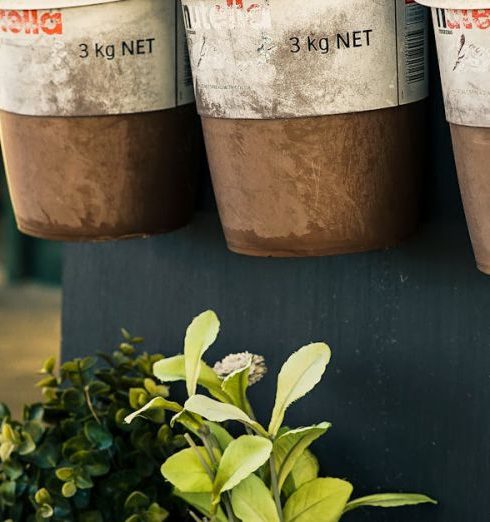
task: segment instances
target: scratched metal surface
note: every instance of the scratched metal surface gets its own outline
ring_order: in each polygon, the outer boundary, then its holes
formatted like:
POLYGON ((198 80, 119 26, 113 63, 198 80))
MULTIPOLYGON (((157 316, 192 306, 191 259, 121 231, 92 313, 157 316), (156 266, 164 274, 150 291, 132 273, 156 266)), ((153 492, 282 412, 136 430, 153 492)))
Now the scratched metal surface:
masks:
MULTIPOLYGON (((342 0, 326 3, 321 0, 312 0, 306 5, 300 0, 271 0, 263 5, 247 0, 239 10, 219 9, 212 1, 186 0, 183 4, 199 114, 214 117, 241 118, 280 118, 344 113, 350 111, 372 110, 424 99, 428 85, 424 82, 405 83, 405 41, 408 28, 402 21, 410 10, 421 10, 420 6, 387 0, 355 0, 347 10, 342 0)), ((419 30, 424 41, 424 17, 418 23, 410 25, 410 31, 419 30)))
POLYGON ((354 513, 345 520, 387 522, 489 522, 490 498, 486 489, 490 480, 490 423, 488 413, 490 398, 490 279, 476 272, 462 213, 447 130, 439 100, 441 95, 436 91, 432 108, 432 155, 427 158, 429 173, 425 189, 425 220, 418 235, 392 251, 331 258, 292 260, 252 259, 227 252, 208 187, 205 183, 200 212, 191 226, 179 232, 154 239, 97 245, 70 245, 65 248, 63 340, 65 358, 104 348, 111 349, 121 325, 146 337, 149 349, 171 354, 181 349, 184 329, 190 318, 205 308, 213 308, 220 314, 224 327, 219 341, 208 357, 211 362, 230 351, 248 349, 266 355, 272 375, 254 390, 260 418, 264 419, 273 399, 274 375, 289 352, 308 341, 323 339, 330 343, 335 354, 326 378, 309 399, 292 407, 287 420, 292 425, 303 425, 326 419, 334 422, 334 428, 316 448, 325 474, 351 478, 358 494, 386 490, 424 491, 439 499, 441 506, 392 512, 375 510, 354 513))
POLYGON ((0 70, 2 77, 0 84, 0 108, 19 114, 39 116, 83 116, 134 113, 165 109, 193 102, 192 85, 187 85, 180 71, 184 62, 184 29, 180 25, 177 36, 175 27, 176 2, 153 0, 127 1, 46 11, 29 11, 27 20, 21 17, 21 11, 0 10, 0 70), (32 42, 36 42, 35 52, 32 51, 32 42), (115 18, 119 21, 116 27, 112 22, 115 18))

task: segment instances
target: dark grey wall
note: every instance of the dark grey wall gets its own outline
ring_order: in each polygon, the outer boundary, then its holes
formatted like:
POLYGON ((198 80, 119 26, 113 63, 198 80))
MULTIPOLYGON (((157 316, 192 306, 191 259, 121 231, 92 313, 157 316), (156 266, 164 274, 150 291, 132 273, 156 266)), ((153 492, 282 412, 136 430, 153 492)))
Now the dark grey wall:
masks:
POLYGON ((488 522, 490 518, 488 487, 490 480, 490 321, 490 279, 476 272, 460 204, 447 130, 437 90, 431 107, 432 153, 427 159, 428 172, 425 189, 425 221, 418 235, 399 248, 390 251, 345 257, 297 260, 252 259, 227 252, 207 187, 194 223, 182 231, 155 239, 95 245, 72 245, 65 248, 63 342, 65 358, 115 345, 120 325, 146 337, 149 348, 171 354, 181 349, 184 329, 191 318, 204 309, 214 308, 222 318, 223 328, 219 342, 207 358, 211 362, 228 352, 246 349, 267 355, 271 376, 254 390, 262 418, 272 403, 275 373, 290 351, 312 340, 328 340, 335 354, 327 377, 308 401, 293 406, 287 422, 295 426, 330 419, 335 428, 317 447, 325 473, 352 479, 359 494, 384 490, 424 491, 440 499, 440 507, 386 512, 377 510, 351 514, 349 521, 435 522, 488 522))

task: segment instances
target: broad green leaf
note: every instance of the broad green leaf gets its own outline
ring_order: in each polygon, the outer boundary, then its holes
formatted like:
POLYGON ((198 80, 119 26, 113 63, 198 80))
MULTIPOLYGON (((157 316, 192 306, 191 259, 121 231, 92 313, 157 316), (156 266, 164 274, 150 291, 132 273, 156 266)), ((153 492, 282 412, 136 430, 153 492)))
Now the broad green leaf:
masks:
POLYGON ((163 508, 156 503, 152 503, 148 509, 145 514, 145 522, 163 522, 168 519, 170 515, 168 511, 163 508))
POLYGON ((56 358, 53 356, 44 361, 43 365, 40 371, 40 373, 45 374, 50 374, 54 371, 56 363, 56 358))
POLYGON ((148 496, 139 491, 135 491, 129 495, 126 499, 124 505, 124 509, 133 511, 137 509, 143 509, 149 507, 150 503, 150 500, 148 496))
POLYGON ((144 388, 131 388, 129 391, 129 401, 131 408, 136 410, 142 407, 147 403, 148 403, 150 398, 147 392, 144 388))
POLYGON ((188 493, 210 493, 213 489, 213 484, 202 463, 203 460, 211 469, 211 461, 204 447, 199 447, 200 458, 194 448, 188 448, 181 451, 172 456, 162 465, 161 470, 163 476, 174 486, 181 491, 188 493))
MULTIPOLYGON (((210 493, 184 493, 177 489, 174 490, 174 495, 180 498, 200 512, 203 515, 208 518, 211 518, 212 508, 212 497, 210 493)), ((219 508, 214 518, 215 522, 228 522, 228 519, 221 508, 219 508)))
POLYGON ((324 422, 319 425, 292 430, 283 434, 275 440, 273 452, 274 461, 277 472, 279 490, 281 490, 286 479, 296 464, 298 460, 304 452, 311 444, 325 433, 331 426, 329 422, 324 422))
POLYGON ((205 396, 201 395, 194 395, 187 400, 184 406, 186 410, 197 414, 210 421, 219 423, 232 420, 240 422, 250 427, 263 436, 267 436, 267 434, 260 424, 250 418, 247 414, 237 407, 230 404, 225 404, 205 396))
POLYGON ((291 355, 282 368, 279 374, 278 379, 276 397, 275 403, 269 427, 269 433, 275 436, 281 427, 287 409, 292 403, 301 398, 311 391, 319 382, 325 371, 331 357, 331 350, 325 343, 315 343, 306 346, 291 355))
POLYGON ((202 418, 195 414, 185 410, 183 410, 180 412, 175 414, 172 418, 170 422, 170 427, 173 428, 177 422, 183 425, 187 430, 196 435, 200 437, 200 430, 202 427, 203 422, 202 418))
POLYGON ((220 425, 214 422, 206 421, 205 423, 209 430, 211 434, 214 438, 218 444, 221 450, 224 451, 228 446, 234 439, 228 432, 227 430, 220 425))
POLYGON ((251 355, 248 364, 243 368, 237 370, 226 377, 222 384, 222 388, 231 399, 232 403, 250 415, 251 411, 251 407, 246 395, 249 384, 249 377, 252 360, 251 355))
MULTIPOLYGON (((185 359, 184 355, 177 355, 177 356, 161 360, 154 364, 153 371, 154 375, 162 382, 186 381, 185 359)), ((200 363, 200 372, 198 380, 198 384, 207 389, 212 395, 221 400, 227 400, 228 398, 221 388, 222 382, 212 368, 211 368, 202 361, 200 363)))
POLYGON ((232 490, 232 506, 234 512, 242 522, 279 522, 279 518, 275 504, 270 491, 261 479, 254 474, 252 474, 232 490))
POLYGON ((2 462, 8 462, 12 454, 15 450, 17 446, 9 441, 5 441, 0 444, 0 461, 2 462))
POLYGON ((75 473, 74 472, 74 468, 70 467, 64 467, 57 469, 55 473, 57 478, 60 480, 65 482, 70 480, 74 477, 75 473))
POLYGON ((327 522, 338 522, 352 493, 353 489, 351 484, 343 480, 331 478, 320 478, 304 484, 300 489, 293 493, 286 503, 284 510, 284 522, 314 522, 318 521, 327 522))
POLYGON ((77 485, 72 481, 68 481, 70 482, 65 482, 62 487, 62 493, 63 497, 68 498, 70 498, 74 496, 77 492, 77 485))
POLYGON ((28 455, 32 453, 36 450, 36 445, 30 433, 23 431, 22 434, 22 441, 20 445, 15 450, 22 456, 28 455))
POLYGON ((263 437, 247 435, 243 435, 229 444, 220 461, 213 487, 213 492, 217 496, 224 492, 232 489, 263 465, 269 459, 272 449, 272 443, 263 437))
POLYGON ((25 422, 23 428, 23 432, 26 432, 30 434, 33 440, 36 444, 40 442, 44 433, 45 429, 44 425, 39 421, 34 420, 30 420, 25 422))
POLYGON ((5 422, 4 422, 2 426, 2 428, 0 436, 0 440, 5 441, 11 442, 13 444, 17 445, 21 443, 21 438, 20 436, 9 423, 5 422))
POLYGON ((10 480, 15 481, 23 475, 25 471, 25 464, 19 462, 15 460, 11 460, 8 462, 3 462, 0 467, 4 475, 3 480, 6 476, 10 480))
POLYGON ((347 504, 344 510, 344 514, 352 510, 362 507, 374 507, 391 508, 428 503, 437 504, 437 502, 427 496, 419 494, 390 493, 392 494, 377 494, 353 500, 347 504))
POLYGON ((53 507, 51 505, 47 504, 42 504, 44 505, 40 505, 36 513, 42 519, 48 519, 52 517, 53 517, 54 513, 53 507))
POLYGON ((0 499, 7 505, 14 506, 16 499, 16 483, 13 481, 5 481, 3 480, 0 484, 0 499))
POLYGON ((42 442, 40 446, 36 450, 29 458, 36 466, 42 469, 47 469, 54 468, 59 460, 60 456, 60 449, 59 445, 52 440, 47 439, 42 442))
POLYGON ((50 493, 49 492, 46 488, 42 488, 37 491, 36 492, 34 498, 36 503, 41 505, 42 504, 50 504, 54 501, 53 500, 50 493))
POLYGON ((318 478, 319 470, 319 464, 317 459, 311 451, 305 450, 299 458, 286 480, 282 489, 282 493, 288 498, 304 484, 318 478))
POLYGON ((85 435, 90 442, 100 450, 105 450, 111 447, 113 442, 113 438, 111 432, 94 420, 89 420, 84 426, 84 431, 85 435))
POLYGON ((186 382, 188 395, 191 396, 195 394, 201 370, 200 366, 202 357, 207 350, 215 341, 218 335, 220 327, 220 322, 215 312, 209 310, 201 314, 194 319, 188 328, 186 333, 184 345, 185 368, 186 382))
POLYGON ((126 424, 131 424, 137 417, 142 415, 146 412, 151 410, 160 409, 168 410, 174 412, 181 412, 183 408, 179 404, 175 402, 169 401, 161 397, 157 397, 148 402, 148 403, 137 411, 129 415, 125 419, 126 424))

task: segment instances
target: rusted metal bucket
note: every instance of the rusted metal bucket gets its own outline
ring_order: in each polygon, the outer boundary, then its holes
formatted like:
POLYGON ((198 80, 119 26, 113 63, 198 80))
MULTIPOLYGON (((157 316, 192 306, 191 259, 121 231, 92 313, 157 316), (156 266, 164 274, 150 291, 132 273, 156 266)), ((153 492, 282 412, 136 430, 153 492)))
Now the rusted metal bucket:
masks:
POLYGON ((334 0, 272 0, 265 2, 243 0, 184 0, 183 6, 198 108, 202 118, 208 156, 221 218, 229 248, 235 252, 260 256, 310 256, 354 252, 382 248, 393 245, 414 231, 418 220, 418 180, 422 169, 421 148, 423 143, 424 99, 427 95, 427 18, 425 9, 410 1, 334 0))
POLYGON ((432 8, 433 17, 447 118, 450 124, 459 181, 466 215, 478 268, 486 274, 490 274, 490 62, 490 0, 420 0, 419 2, 432 8))
POLYGON ((11 196, 19 229, 30 235, 51 239, 74 240, 98 240, 139 236, 171 231, 186 224, 192 216, 196 181, 195 138, 198 132, 190 74, 187 65, 185 33, 177 3, 169 0, 0 0, 0 128, 11 196))

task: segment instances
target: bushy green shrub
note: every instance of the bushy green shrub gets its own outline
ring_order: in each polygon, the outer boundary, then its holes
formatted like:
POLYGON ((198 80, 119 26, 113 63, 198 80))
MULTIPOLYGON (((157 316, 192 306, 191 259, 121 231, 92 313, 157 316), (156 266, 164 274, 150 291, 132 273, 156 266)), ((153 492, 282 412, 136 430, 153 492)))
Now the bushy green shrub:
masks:
POLYGON ((6 406, 0 406, 0 519, 18 522, 42 521, 71 522, 160 522, 171 518, 178 518, 178 508, 169 496, 170 490, 159 474, 160 465, 169 456, 186 443, 181 435, 175 436, 165 421, 165 413, 160 410, 130 426, 123 419, 132 411, 143 406, 154 397, 168 397, 168 388, 157 381, 152 372, 153 365, 164 358, 160 355, 138 354, 136 348, 142 341, 123 330, 124 340, 111 356, 89 357, 64 363, 56 375, 54 358, 46 361, 42 370, 42 378, 38 385, 43 391, 44 402, 26 407, 21 421, 13 420, 6 406))

